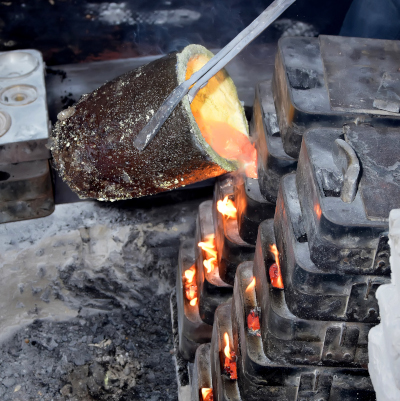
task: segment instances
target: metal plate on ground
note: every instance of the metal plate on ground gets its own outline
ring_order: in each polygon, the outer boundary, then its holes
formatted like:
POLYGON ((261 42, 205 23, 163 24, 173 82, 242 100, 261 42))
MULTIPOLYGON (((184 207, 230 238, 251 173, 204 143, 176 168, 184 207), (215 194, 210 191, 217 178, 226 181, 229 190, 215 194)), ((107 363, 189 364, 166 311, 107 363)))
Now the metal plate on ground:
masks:
POLYGON ((395 74, 400 67, 400 41, 371 39, 321 35, 319 38, 320 42, 320 48, 324 66, 325 79, 327 83, 331 108, 338 111, 353 111, 369 112, 373 114, 390 115, 394 113, 375 108, 373 104, 384 73, 395 74))

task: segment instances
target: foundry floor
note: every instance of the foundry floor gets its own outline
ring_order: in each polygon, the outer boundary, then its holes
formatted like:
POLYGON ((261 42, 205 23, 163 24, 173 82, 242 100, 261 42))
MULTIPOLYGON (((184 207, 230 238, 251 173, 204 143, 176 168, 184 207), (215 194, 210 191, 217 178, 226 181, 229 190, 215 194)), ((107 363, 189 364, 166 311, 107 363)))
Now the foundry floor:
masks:
POLYGON ((156 204, 149 208, 131 207, 129 203, 108 204, 92 201, 57 205, 54 213, 46 218, 0 225, 0 303, 1 307, 0 334, 0 399, 5 400, 177 400, 177 390, 171 325, 169 296, 174 287, 179 245, 180 241, 193 236, 198 205, 203 199, 175 203, 175 199, 164 199, 162 206, 156 204))

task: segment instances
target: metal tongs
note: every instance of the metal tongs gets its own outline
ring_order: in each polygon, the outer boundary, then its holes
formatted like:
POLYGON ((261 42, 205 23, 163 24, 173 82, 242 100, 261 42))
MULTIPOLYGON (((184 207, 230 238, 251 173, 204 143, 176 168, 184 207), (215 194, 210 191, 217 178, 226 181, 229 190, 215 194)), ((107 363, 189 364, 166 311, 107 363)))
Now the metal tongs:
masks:
POLYGON ((139 133, 133 142, 134 146, 140 151, 144 150, 157 133, 161 127, 184 96, 188 94, 189 103, 191 103, 199 90, 207 84, 209 79, 213 77, 217 73, 252 41, 259 35, 286 10, 290 6, 297 0, 276 0, 246 28, 240 33, 227 45, 222 49, 212 58, 198 71, 192 74, 190 78, 175 88, 163 103, 147 124, 139 133))

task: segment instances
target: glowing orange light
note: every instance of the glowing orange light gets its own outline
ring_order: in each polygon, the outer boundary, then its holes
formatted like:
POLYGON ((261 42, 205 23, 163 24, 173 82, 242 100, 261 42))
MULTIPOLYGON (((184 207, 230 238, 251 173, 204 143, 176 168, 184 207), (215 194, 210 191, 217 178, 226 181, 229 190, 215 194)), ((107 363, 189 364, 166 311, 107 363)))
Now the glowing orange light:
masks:
POLYGON ((207 255, 207 257, 212 257, 216 258, 217 256, 216 248, 215 245, 215 241, 214 236, 210 235, 212 236, 207 237, 205 241, 201 242, 198 243, 198 245, 201 249, 205 251, 207 255))
POLYGON ((211 258, 203 261, 203 265, 204 265, 207 271, 207 273, 211 273, 214 268, 216 265, 216 258, 211 258))
POLYGON ((193 283, 196 272, 195 266, 193 264, 189 269, 185 270, 184 275, 183 281, 183 285, 185 290, 185 295, 191 306, 195 306, 197 302, 197 286, 193 283))
POLYGON ((237 215, 237 210, 232 200, 229 199, 226 195, 223 201, 219 200, 217 203, 217 209, 220 213, 229 218, 231 218, 236 219, 237 215))
POLYGON ((228 333, 226 332, 224 335, 224 340, 226 344, 226 345, 224 349, 224 353, 227 358, 230 358, 231 354, 230 352, 229 337, 228 333))
POLYGON ((201 391, 202 397, 202 401, 213 401, 213 390, 210 388, 202 388, 201 391))
POLYGON ((275 260, 275 262, 278 266, 280 269, 279 252, 277 249, 276 244, 272 244, 274 245, 270 245, 270 249, 271 253, 273 253, 275 260))
POLYGON ((185 277, 187 281, 187 283, 192 283, 193 279, 195 275, 195 270, 193 265, 192 267, 184 272, 185 277))
POLYGON ((275 262, 270 266, 269 270, 269 274, 272 286, 276 288, 282 289, 284 288, 282 276, 280 266, 279 256, 279 252, 275 244, 274 244, 270 246, 270 251, 274 254, 275 262))
POLYGON ((245 291, 248 292, 252 291, 255 286, 256 280, 254 276, 252 280, 250 283, 247 287, 245 291))
POLYGON ((319 220, 321 218, 322 212, 321 208, 319 204, 317 204, 314 206, 314 210, 319 220))
POLYGON ((283 289, 284 287, 280 270, 279 266, 275 263, 274 263, 270 266, 269 273, 270 277, 272 286, 276 288, 283 289))
POLYGON ((224 336, 224 340, 226 344, 224 348, 225 359, 224 364, 224 371, 229 375, 230 379, 235 380, 237 379, 237 372, 236 357, 235 352, 231 351, 230 349, 229 340, 229 336, 227 332, 225 332, 224 336))
MULTIPOLYGON (((251 310, 247 317, 247 325, 250 330, 250 331, 255 332, 259 330, 260 330, 260 323, 258 314, 255 310, 251 310)), ((259 335, 259 333, 256 334, 259 335)))
POLYGON ((215 243, 215 239, 213 235, 211 235, 207 237, 205 241, 198 243, 198 246, 206 253, 206 257, 207 259, 203 261, 203 264, 206 269, 207 273, 211 273, 211 272, 217 265, 217 253, 215 243))
POLYGON ((188 300, 191 300, 196 297, 197 293, 197 287, 193 285, 186 287, 186 296, 188 300))

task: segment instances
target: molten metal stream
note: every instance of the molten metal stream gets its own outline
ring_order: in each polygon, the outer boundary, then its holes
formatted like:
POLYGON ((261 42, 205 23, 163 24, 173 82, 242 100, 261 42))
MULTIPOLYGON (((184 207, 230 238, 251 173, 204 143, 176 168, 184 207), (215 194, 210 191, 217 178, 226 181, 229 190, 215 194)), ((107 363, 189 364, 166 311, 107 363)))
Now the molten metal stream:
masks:
MULTIPOLYGON (((191 104, 191 111, 203 136, 206 141, 218 155, 229 160, 236 160, 240 167, 244 168, 247 176, 251 178, 257 178, 257 154, 254 146, 245 133, 240 131, 244 126, 238 127, 237 120, 235 121, 235 113, 238 113, 237 108, 234 104, 233 99, 230 99, 229 94, 224 92, 224 82, 226 75, 221 71, 209 80, 207 85, 202 89, 198 93, 191 104), (207 101, 207 111, 205 116, 205 111, 204 106, 207 101), (212 115, 208 115, 210 109, 212 110, 212 115), (215 107, 209 107, 210 104, 215 107)), ((208 62, 208 58, 204 55, 199 55, 190 59, 187 65, 186 76, 186 80, 208 62)))

